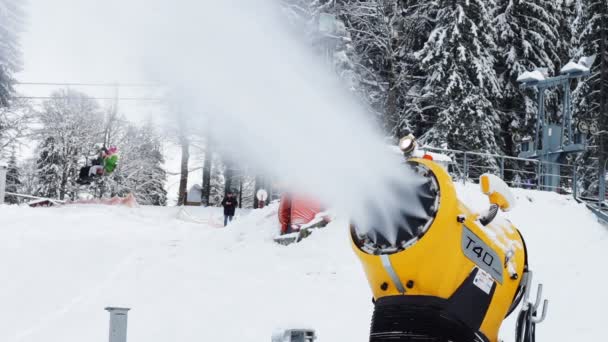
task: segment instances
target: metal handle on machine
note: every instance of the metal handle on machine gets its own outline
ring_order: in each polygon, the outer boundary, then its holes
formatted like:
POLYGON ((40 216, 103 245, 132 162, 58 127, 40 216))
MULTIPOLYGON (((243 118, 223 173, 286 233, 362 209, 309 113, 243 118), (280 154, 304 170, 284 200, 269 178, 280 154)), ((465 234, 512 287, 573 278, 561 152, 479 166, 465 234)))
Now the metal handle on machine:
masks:
POLYGON ((539 284, 537 288, 536 299, 533 307, 535 312, 538 308, 540 304, 542 297, 542 293, 543 285, 541 284, 539 284))
POLYGON ((537 311, 540 305, 542 298, 542 292, 543 286, 544 285, 540 284, 538 286, 536 299, 535 303, 533 307, 533 315, 531 319, 533 323, 540 323, 544 321, 546 317, 548 309, 548 301, 546 298, 543 302, 543 305, 541 315, 540 317, 536 316, 537 311))
POLYGON ((524 300, 518 320, 516 331, 516 342, 535 342, 535 325, 544 321, 547 315, 548 309, 548 300, 542 300, 542 299, 543 285, 539 284, 537 288, 536 297, 534 303, 529 300, 531 289, 532 275, 532 271, 525 271, 523 275, 522 281, 524 285, 523 300, 524 300), (541 304, 541 300, 543 302, 543 306, 540 316, 536 315, 541 304))
POLYGON ((532 318, 532 322, 536 324, 536 323, 540 323, 544 321, 546 317, 548 309, 548 304, 549 302, 546 298, 543 303, 543 306, 541 315, 540 319, 538 316, 533 316, 532 318))
POLYGON ((531 284, 533 273, 532 271, 528 271, 524 273, 524 279, 522 280, 524 283, 524 291, 523 302, 524 306, 528 306, 529 304, 529 299, 531 284))

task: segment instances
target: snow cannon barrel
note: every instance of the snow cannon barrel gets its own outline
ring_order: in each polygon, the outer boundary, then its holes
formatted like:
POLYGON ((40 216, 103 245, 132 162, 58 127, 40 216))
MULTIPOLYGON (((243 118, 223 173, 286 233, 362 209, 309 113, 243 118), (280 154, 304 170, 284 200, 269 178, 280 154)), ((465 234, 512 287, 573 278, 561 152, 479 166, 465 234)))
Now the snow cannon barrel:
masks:
POLYGON ((493 205, 488 215, 481 215, 472 211, 458 199, 450 176, 443 167, 429 160, 411 159, 406 163, 426 180, 419 187, 418 196, 426 216, 419 210, 408 210, 408 201, 403 204, 404 209, 396 225, 388 233, 379 227, 361 227, 351 224, 352 247, 362 264, 372 291, 375 307, 371 325, 370 341, 449 341, 460 342, 483 341, 498 342, 498 331, 505 317, 513 311, 523 296, 523 274, 527 267, 527 254, 524 242, 518 230, 506 219, 494 219, 497 206, 493 205))

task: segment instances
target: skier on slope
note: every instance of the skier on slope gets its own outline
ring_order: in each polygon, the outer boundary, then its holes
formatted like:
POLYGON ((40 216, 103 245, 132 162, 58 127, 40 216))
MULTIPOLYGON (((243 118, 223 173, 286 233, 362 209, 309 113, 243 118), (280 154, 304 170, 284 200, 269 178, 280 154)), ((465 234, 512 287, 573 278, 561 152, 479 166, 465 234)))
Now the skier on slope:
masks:
POLYGON ((79 176, 77 183, 82 184, 90 184, 94 177, 98 177, 112 173, 116 169, 118 160, 118 156, 117 154, 118 150, 114 145, 106 149, 105 147, 101 149, 99 157, 93 161, 91 166, 86 166, 80 169, 79 176))

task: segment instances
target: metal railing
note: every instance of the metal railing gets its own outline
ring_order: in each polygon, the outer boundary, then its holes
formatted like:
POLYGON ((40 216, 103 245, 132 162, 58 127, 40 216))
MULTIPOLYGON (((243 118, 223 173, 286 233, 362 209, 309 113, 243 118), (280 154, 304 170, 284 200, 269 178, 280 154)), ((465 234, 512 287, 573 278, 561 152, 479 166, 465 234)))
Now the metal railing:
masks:
POLYGON ((448 165, 448 171, 454 179, 464 182, 478 182, 479 177, 486 172, 497 175, 512 187, 550 191, 577 196, 578 192, 577 187, 576 165, 544 162, 534 159, 519 158, 489 153, 462 151, 424 146, 424 150, 449 156, 452 160, 448 165))

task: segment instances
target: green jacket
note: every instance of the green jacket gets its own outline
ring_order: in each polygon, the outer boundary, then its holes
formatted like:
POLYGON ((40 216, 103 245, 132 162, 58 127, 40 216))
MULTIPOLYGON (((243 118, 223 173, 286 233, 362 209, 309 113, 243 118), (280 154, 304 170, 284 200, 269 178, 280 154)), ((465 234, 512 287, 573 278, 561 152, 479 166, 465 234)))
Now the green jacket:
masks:
POLYGON ((104 159, 104 169, 105 173, 111 173, 116 169, 118 160, 118 156, 115 154, 113 155, 108 157, 104 159))

